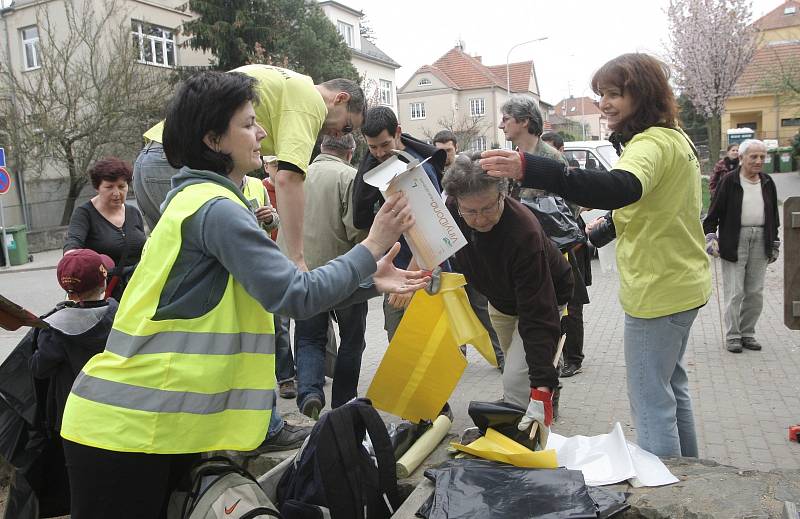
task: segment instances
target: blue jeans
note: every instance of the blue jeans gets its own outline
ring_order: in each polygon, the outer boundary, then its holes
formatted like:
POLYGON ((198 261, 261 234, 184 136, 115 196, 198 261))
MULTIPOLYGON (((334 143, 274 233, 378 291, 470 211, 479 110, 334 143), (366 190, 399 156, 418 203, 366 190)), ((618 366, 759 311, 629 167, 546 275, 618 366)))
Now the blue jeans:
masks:
POLYGON ((278 384, 295 379, 295 363, 291 347, 289 330, 290 318, 274 315, 276 357, 275 358, 275 373, 278 384))
POLYGON ((285 423, 276 406, 272 410, 267 434, 266 439, 270 439, 277 435, 283 428, 285 423))
POLYGON ((698 308, 648 320, 625 315, 624 344, 628 392, 632 416, 639 446, 658 456, 681 456, 698 457, 698 449, 688 379, 683 362, 691 326, 698 313, 698 308))
MULTIPOLYGON (((333 380, 331 408, 339 407, 356 396, 363 352, 366 346, 364 335, 366 328, 367 303, 363 302, 334 311, 338 322, 341 342, 338 351, 333 380)), ((295 342, 298 386, 297 393, 297 405, 301 409, 306 399, 311 396, 318 397, 324 406, 325 358, 329 315, 327 311, 308 319, 295 321, 295 342)))
POLYGON ((160 218, 161 212, 160 207, 171 188, 171 177, 178 171, 171 167, 167 160, 161 143, 151 142, 143 148, 135 161, 133 168, 133 185, 137 203, 149 228, 153 229, 160 218))

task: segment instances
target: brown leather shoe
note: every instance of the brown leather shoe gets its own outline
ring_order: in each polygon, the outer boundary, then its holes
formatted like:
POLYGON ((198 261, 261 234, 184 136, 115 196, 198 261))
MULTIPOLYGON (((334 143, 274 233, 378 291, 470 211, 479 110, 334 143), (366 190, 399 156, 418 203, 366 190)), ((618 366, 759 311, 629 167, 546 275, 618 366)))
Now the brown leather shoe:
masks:
POLYGON ((278 392, 280 397, 286 399, 292 399, 296 397, 297 393, 296 388, 296 384, 294 378, 286 381, 279 383, 278 392))

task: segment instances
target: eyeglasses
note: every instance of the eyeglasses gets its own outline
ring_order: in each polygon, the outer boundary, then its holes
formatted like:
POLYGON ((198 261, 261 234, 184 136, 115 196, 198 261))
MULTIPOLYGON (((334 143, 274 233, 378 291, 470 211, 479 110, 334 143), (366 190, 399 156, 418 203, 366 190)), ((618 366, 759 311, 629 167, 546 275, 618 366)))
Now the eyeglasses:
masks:
POLYGON ((350 110, 350 101, 348 101, 347 106, 347 111, 348 115, 347 124, 342 128, 341 132, 344 134, 348 134, 353 132, 352 117, 350 110))
POLYGON ((466 219, 473 219, 479 216, 485 217, 489 217, 495 215, 499 209, 501 205, 503 199, 503 195, 499 193, 497 201, 488 206, 477 210, 462 210, 459 205, 458 210, 459 215, 466 219))

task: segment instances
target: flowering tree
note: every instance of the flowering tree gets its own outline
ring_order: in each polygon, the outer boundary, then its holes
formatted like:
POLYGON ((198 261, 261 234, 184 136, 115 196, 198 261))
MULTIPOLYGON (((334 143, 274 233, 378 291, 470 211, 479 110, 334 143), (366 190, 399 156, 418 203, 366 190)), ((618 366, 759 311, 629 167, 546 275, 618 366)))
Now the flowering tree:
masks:
POLYGON ((709 150, 711 158, 719 155, 721 134, 720 119, 727 99, 732 94, 735 84, 752 57, 756 47, 755 28, 750 24, 751 12, 751 0, 670 0, 667 11, 670 29, 670 57, 676 74, 677 85, 690 100, 695 107, 708 118, 709 150))

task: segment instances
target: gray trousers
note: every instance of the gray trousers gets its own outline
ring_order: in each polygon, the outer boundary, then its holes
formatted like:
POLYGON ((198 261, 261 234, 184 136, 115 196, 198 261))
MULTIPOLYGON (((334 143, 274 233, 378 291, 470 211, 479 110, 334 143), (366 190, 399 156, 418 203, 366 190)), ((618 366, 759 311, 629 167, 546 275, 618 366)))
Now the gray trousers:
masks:
POLYGON ((726 329, 726 338, 730 339, 755 336, 755 327, 763 307, 763 294, 764 282, 768 260, 765 252, 763 227, 741 227, 738 248, 738 261, 732 262, 721 260, 725 311, 724 318, 726 329))
POLYGON ((152 142, 144 147, 135 161, 133 169, 133 184, 137 202, 147 224, 151 231, 157 223, 161 214, 160 207, 171 188, 171 177, 178 172, 170 166, 163 152, 163 147, 160 143, 152 142))

